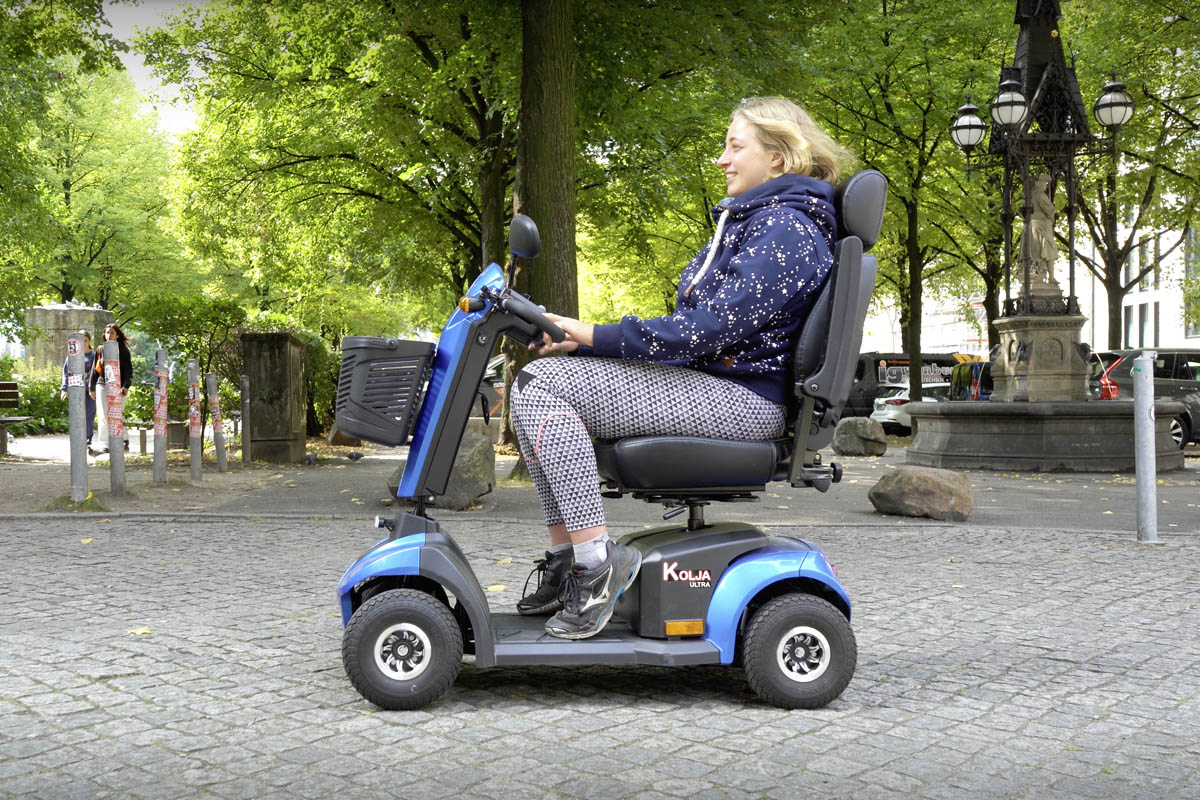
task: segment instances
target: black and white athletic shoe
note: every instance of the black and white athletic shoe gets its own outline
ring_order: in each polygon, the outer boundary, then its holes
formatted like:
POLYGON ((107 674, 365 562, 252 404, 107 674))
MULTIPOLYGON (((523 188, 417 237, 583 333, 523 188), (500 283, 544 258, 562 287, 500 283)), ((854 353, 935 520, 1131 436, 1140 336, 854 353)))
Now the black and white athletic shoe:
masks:
POLYGON ((560 597, 566 574, 573 563, 573 551, 570 547, 558 553, 547 551, 545 558, 537 561, 526 582, 526 591, 534 575, 538 575, 538 583, 533 594, 526 593, 516 605, 517 611, 523 615, 537 615, 552 614, 563 607, 560 597))
POLYGON ((563 609, 546 623, 546 632, 556 637, 570 639, 588 638, 600 632, 612 616, 618 598, 633 583, 641 566, 642 556, 639 551, 610 540, 607 544, 607 560, 594 569, 586 570, 576 563, 565 577, 562 597, 563 609))

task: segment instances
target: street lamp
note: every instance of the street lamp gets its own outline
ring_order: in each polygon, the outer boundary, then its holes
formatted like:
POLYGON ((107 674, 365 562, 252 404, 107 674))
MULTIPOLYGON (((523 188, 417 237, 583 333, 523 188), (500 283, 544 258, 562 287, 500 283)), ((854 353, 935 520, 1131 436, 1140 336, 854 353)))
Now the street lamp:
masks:
MULTIPOLYGON (((1022 253, 1024 293, 1020 305, 1013 303, 1011 294, 1013 195, 1014 183, 1019 183, 1026 198, 1030 191, 1029 171, 1033 161, 1044 162, 1046 169, 1066 184, 1071 247, 1069 258, 1070 287, 1063 310, 1037 309, 1039 313, 1078 313, 1074 290, 1073 229, 1077 191, 1074 164, 1076 153, 1115 153, 1115 135, 1132 117, 1135 106, 1124 85, 1114 79, 1106 84, 1093 109, 1096 120, 1111 134, 1106 140, 1089 135, 1081 99, 1073 108, 1061 108, 1068 94, 1066 85, 1060 92, 1035 92, 1035 103, 1040 102, 1035 131, 1027 129, 1032 110, 1024 94, 1021 79, 1024 69, 1015 65, 1004 70, 1005 75, 989 108, 995 126, 990 147, 979 166, 969 166, 968 171, 989 166, 1004 168, 1001 219, 1004 230, 1004 316, 1034 313, 1029 280, 1028 254, 1022 253), (1068 115, 1076 120, 1070 127, 1057 128, 1068 115), (1047 102, 1060 104, 1047 117, 1047 102), (1084 131, 1082 138, 1067 131, 1084 131)), ((983 141, 986 126, 968 97, 966 104, 959 108, 950 127, 951 138, 970 160, 972 153, 983 141)), ((1022 215, 1028 228, 1031 203, 1027 199, 1022 202, 1022 215)), ((1065 74, 1054 73, 1053 79, 1061 81, 1065 74)), ((1076 84, 1071 89, 1079 96, 1076 84)))
POLYGON ((969 96, 966 103, 960 107, 951 126, 950 134, 953 141, 969 157, 972 149, 981 143, 986 130, 986 126, 978 114, 979 108, 971 103, 969 96))
POLYGON ((996 123, 1007 131, 1014 132, 1020 129, 1028 115, 1028 107, 1019 82, 1009 77, 1000 84, 997 97, 990 106, 991 116, 996 123))
POLYGON ((1136 104, 1125 91, 1125 84, 1114 80, 1105 85, 1101 96, 1094 105, 1093 112, 1095 117, 1100 124, 1115 135, 1131 118, 1136 104))

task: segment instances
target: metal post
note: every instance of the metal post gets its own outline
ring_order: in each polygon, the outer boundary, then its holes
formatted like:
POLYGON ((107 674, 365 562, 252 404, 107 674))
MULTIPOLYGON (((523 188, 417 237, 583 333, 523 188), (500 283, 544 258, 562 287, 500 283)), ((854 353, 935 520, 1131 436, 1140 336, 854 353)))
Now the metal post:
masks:
POLYGON ((79 503, 86 501, 88 490, 87 486, 86 425, 86 396, 85 353, 83 335, 79 333, 70 333, 67 342, 67 390, 69 411, 71 496, 72 502, 79 503))
POLYGON ((1154 398, 1153 371, 1156 358, 1156 351, 1144 351, 1133 361, 1135 471, 1137 486, 1137 530, 1139 542, 1157 543, 1157 519, 1154 398))
POLYGON ((163 349, 157 349, 155 353, 155 367, 154 372, 155 380, 153 418, 154 442, 153 479, 154 483, 165 483, 167 479, 167 464, 168 388, 169 375, 168 371, 167 352, 163 349))
POLYGON ((111 488, 113 496, 124 496, 126 488, 123 439, 124 433, 122 378, 120 370, 119 343, 114 341, 104 343, 102 351, 103 357, 103 368, 106 387, 106 407, 105 412, 108 429, 111 488))
POLYGON ((223 424, 220 411, 216 374, 210 372, 205 374, 205 382, 209 405, 211 421, 218 467, 219 472, 227 472, 227 463, 224 437, 223 424))
POLYGON ((240 378, 241 400, 241 437, 242 457, 243 463, 251 463, 250 417, 250 406, 249 377, 243 374, 240 378))
POLYGON ((187 362, 188 370, 189 435, 190 449, 190 460, 191 480, 196 481, 201 480, 202 452, 202 437, 200 395, 199 384, 199 368, 197 359, 192 359, 187 362))

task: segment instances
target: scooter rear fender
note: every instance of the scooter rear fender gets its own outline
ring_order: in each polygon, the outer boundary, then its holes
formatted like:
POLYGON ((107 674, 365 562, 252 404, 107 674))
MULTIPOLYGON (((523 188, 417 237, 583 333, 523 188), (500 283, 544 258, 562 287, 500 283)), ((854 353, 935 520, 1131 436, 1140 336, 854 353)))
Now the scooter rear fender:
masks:
POLYGON ((732 664, 736 656, 737 636, 747 607, 757 596, 776 583, 805 583, 816 588, 850 618, 850 600, 822 552, 815 546, 797 539, 771 537, 766 547, 748 554, 732 563, 722 574, 711 598, 706 619, 706 638, 720 650, 722 664, 732 664))

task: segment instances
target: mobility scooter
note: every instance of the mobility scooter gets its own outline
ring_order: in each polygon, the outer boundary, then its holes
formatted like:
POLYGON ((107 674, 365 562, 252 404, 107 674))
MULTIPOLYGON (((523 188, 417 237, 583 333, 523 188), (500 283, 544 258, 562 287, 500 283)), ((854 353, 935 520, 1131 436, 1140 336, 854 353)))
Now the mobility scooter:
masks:
MULTIPOLYGON (((397 497, 413 504, 393 519, 375 519, 389 534, 347 569, 337 588, 344 627, 342 654, 347 675, 363 697, 383 709, 416 709, 437 700, 456 679, 464 654, 473 654, 478 668, 514 665, 741 665, 753 690, 766 702, 785 708, 820 708, 839 696, 852 678, 857 655, 849 598, 820 549, 801 538, 768 534, 746 523, 704 521, 703 509, 712 502, 750 500, 776 479, 825 491, 842 477, 839 464, 823 464, 818 450, 830 442, 850 385, 877 266, 873 256, 863 254, 879 236, 887 188, 883 174, 866 169, 839 186, 835 201, 839 230, 832 270, 799 334, 794 357, 795 407, 786 437, 776 441, 731 441, 675 436, 643 436, 594 443, 606 497, 626 494, 671 508, 663 519, 688 511, 687 522, 633 533, 620 540, 643 553, 641 573, 620 599, 610 624, 592 639, 566 640, 547 635, 544 618, 493 612, 461 548, 426 511, 429 498, 443 493, 489 358, 500 335, 526 343, 564 336, 534 303, 508 286, 502 269, 493 263, 476 279, 446 323, 438 344, 368 337, 345 338, 337 399, 337 425, 346 434, 395 447, 412 441, 397 497)), ((518 215, 510 227, 510 248, 515 256, 532 259, 541 249, 535 224, 518 215)))

